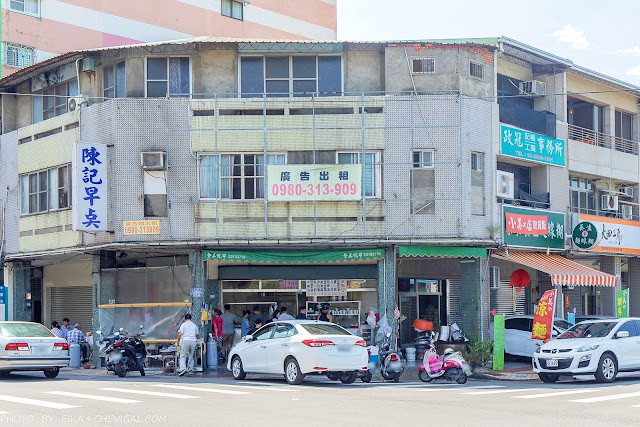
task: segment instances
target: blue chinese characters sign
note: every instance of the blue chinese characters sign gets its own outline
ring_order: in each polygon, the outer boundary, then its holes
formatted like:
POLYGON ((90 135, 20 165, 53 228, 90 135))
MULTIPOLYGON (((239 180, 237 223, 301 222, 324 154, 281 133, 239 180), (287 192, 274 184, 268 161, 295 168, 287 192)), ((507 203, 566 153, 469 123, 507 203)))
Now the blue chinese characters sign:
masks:
POLYGON ((107 207, 107 152, 105 144, 78 142, 75 149, 73 165, 74 175, 74 213, 73 220, 74 230, 87 231, 106 231, 107 207))
POLYGON ((549 137, 532 132, 501 124, 501 154, 522 159, 558 166, 564 167, 566 163, 565 157, 566 151, 565 140, 549 137))

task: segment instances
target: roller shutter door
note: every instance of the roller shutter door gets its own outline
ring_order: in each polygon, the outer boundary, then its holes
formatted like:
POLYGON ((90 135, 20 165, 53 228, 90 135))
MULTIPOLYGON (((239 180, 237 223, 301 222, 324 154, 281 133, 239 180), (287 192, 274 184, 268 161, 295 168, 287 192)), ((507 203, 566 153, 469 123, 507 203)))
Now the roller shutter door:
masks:
POLYGON ((62 319, 66 317, 70 319, 70 324, 80 323, 82 331, 85 333, 92 330, 92 319, 93 315, 92 306, 92 287, 84 286, 76 286, 72 287, 51 287, 51 319, 57 321, 62 325, 62 319))
POLYGON ((459 325, 462 323, 461 307, 461 291, 462 285, 461 278, 456 278, 454 279, 448 279, 447 299, 449 314, 448 318, 449 324, 456 323, 459 325))

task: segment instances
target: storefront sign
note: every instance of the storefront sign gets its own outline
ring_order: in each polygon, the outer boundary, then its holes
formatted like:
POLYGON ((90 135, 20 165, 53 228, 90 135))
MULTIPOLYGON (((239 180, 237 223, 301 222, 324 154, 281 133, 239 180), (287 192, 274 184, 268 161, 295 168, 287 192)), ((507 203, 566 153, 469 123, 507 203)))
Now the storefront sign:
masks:
POLYGON ((561 139, 552 138, 539 134, 527 131, 503 124, 501 124, 501 154, 522 159, 553 165, 565 167, 565 140, 561 139))
POLYGON ((123 227, 124 235, 154 235, 160 234, 160 220, 140 220, 138 221, 123 221, 123 227))
POLYGON ((347 297, 347 280, 306 280, 306 297, 347 297))
POLYGON ((356 201, 362 199, 362 166, 357 164, 341 164, 337 165, 267 165, 267 188, 269 201, 356 201))
POLYGON ((580 249, 588 250, 597 247, 600 243, 602 236, 600 229, 594 224, 588 221, 579 222, 573 229, 572 238, 575 245, 580 249))
POLYGON ((575 214, 573 220, 578 223, 587 221, 596 227, 601 237, 599 244, 591 250, 597 251, 627 254, 640 254, 640 221, 629 220, 582 214, 575 214))
POLYGON ((629 289, 624 289, 616 292, 616 314, 618 318, 629 317, 629 289))
POLYGON ((73 160, 73 229, 83 231, 106 231, 107 207, 107 153, 106 144, 77 142, 73 160))
POLYGON ((543 340, 543 341, 551 338, 554 310, 557 290, 546 291, 541 298, 536 308, 533 321, 532 334, 532 339, 543 340))
POLYGON ((0 321, 4 321, 7 320, 6 317, 6 311, 7 293, 7 289, 4 285, 0 285, 0 321))
POLYGON ((195 298, 199 298, 202 297, 202 288, 191 288, 190 291, 191 297, 195 298))
POLYGON ((504 222, 503 226, 504 234, 504 241, 506 245, 511 246, 546 249, 565 249, 565 235, 564 231, 565 217, 563 213, 554 212, 543 210, 515 207, 503 205, 504 215, 504 222))
POLYGON ((278 288, 281 289, 295 290, 299 289, 299 281, 297 280, 278 280, 278 288))
POLYGON ((348 261, 369 261, 385 258, 384 248, 370 248, 368 249, 332 250, 322 251, 306 251, 302 250, 294 251, 268 251, 260 252, 238 251, 213 251, 207 250, 203 252, 204 260, 240 262, 248 263, 281 264, 312 263, 322 263, 348 261))

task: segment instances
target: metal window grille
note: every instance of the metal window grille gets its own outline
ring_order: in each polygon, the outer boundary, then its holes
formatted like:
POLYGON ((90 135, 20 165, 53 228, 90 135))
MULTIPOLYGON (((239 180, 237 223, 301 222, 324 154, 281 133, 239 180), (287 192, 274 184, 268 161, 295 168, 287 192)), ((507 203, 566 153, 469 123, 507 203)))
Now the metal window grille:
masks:
POLYGON ((413 58, 412 63, 412 70, 414 74, 427 73, 435 73, 435 58, 413 58))
POLYGON ((484 68, 482 64, 476 62, 470 61, 470 76, 479 79, 483 80, 484 78, 484 68))
POLYGON ((32 65, 34 60, 34 48, 26 46, 12 43, 6 43, 5 56, 6 60, 5 65, 10 66, 24 68, 32 65))

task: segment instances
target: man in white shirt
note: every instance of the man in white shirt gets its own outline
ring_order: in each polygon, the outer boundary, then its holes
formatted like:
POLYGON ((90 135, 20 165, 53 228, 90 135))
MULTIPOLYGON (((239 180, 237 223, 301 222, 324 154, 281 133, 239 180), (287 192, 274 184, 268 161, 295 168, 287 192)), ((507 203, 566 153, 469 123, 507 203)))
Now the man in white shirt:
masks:
POLYGON ((283 306, 280 310, 280 315, 278 318, 279 321, 288 320, 295 320, 295 318, 291 315, 288 312, 288 311, 287 307, 283 306))
POLYGON ((181 370, 179 374, 181 376, 188 372, 190 376, 193 374, 194 362, 194 353, 196 348, 199 329, 191 320, 192 316, 188 312, 185 316, 185 320, 179 329, 178 342, 180 346, 180 368, 181 370))

